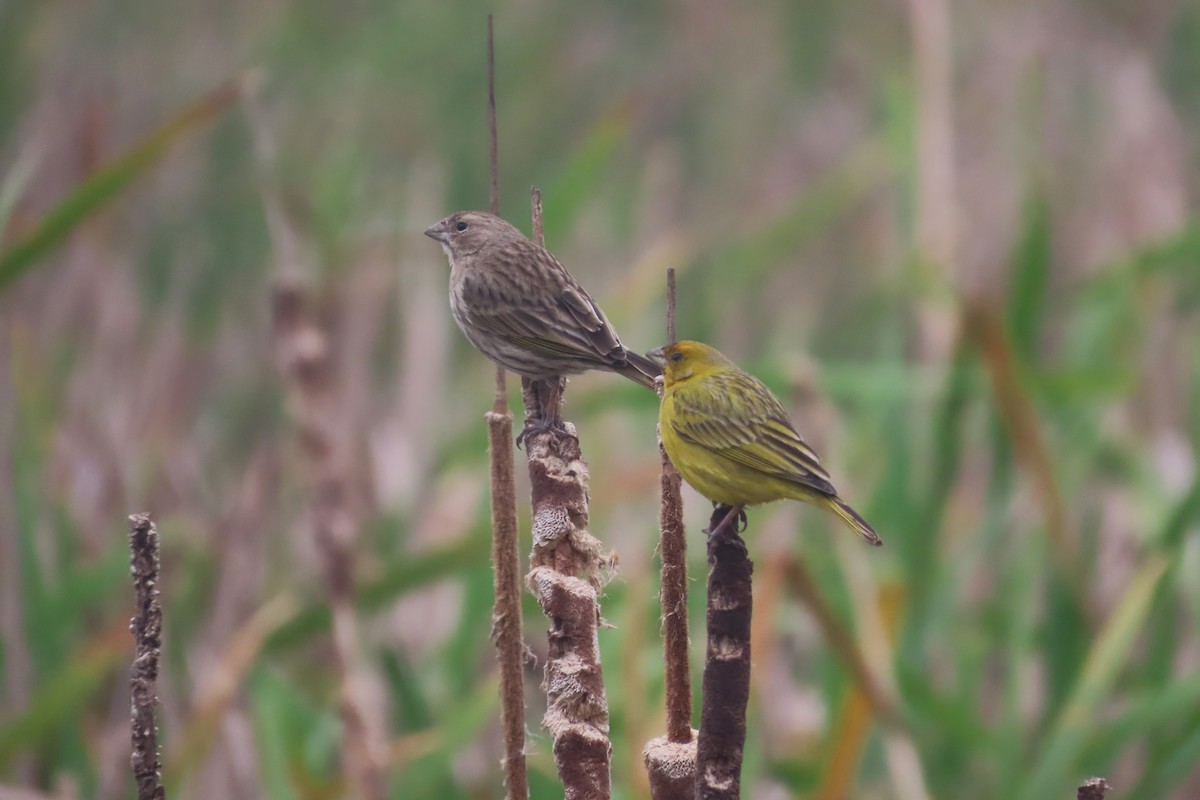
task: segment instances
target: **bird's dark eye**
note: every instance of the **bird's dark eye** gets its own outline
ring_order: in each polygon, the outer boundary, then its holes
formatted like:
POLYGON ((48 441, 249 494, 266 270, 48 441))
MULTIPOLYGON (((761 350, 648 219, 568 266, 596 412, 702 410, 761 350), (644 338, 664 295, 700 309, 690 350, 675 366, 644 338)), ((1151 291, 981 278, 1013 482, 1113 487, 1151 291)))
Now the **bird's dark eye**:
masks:
POLYGON ((672 361, 678 362, 683 359, 683 352, 676 351, 676 352, 671 353, 670 357, 672 361))
POLYGON ((455 231, 462 232, 468 229, 469 225, 463 221, 459 221, 455 226, 455 231))

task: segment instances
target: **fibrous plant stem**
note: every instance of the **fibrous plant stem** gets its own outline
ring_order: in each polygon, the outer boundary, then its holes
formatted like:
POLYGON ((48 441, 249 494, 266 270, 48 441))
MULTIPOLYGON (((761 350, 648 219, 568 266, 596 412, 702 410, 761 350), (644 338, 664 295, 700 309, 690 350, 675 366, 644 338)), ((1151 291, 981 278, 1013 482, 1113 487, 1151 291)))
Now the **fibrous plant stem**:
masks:
POLYGON ((695 796, 704 800, 731 799, 740 797, 740 777, 746 733, 746 713, 750 689, 750 640, 752 603, 751 580, 753 567, 737 526, 744 517, 741 507, 719 506, 714 509, 709 528, 709 573, 707 603, 707 646, 702 688, 701 721, 697 749, 695 796))
MULTIPOLYGON (((608 709, 600 661, 598 632, 600 617, 598 597, 600 577, 609 562, 600 543, 588 531, 588 470, 572 425, 563 422, 565 432, 544 426, 531 427, 524 439, 531 485, 533 551, 527 582, 549 622, 548 651, 543 688, 547 695, 547 709, 542 724, 552 737, 554 758, 567 800, 606 800, 611 795, 611 750, 608 709)), ((556 383, 522 380, 527 420, 558 420, 563 381, 556 383)), ((534 228, 542 245, 540 192, 533 190, 534 228)))
POLYGON ((159 596, 159 538, 155 525, 148 514, 135 514, 129 517, 130 529, 131 572, 133 577, 137 612, 129 624, 135 639, 135 655, 130 676, 132 767, 137 785, 137 800, 161 800, 166 796, 161 779, 161 765, 158 747, 155 707, 157 702, 156 685, 162 638, 162 612, 159 596))

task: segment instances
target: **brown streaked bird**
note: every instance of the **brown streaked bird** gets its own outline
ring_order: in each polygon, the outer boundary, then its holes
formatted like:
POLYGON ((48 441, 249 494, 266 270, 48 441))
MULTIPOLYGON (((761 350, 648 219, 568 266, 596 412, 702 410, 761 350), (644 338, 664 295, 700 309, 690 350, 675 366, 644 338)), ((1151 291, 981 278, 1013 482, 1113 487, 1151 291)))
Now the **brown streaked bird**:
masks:
POLYGON ((654 362, 626 348, 598 305, 549 251, 525 237, 517 228, 496 215, 476 210, 455 213, 427 229, 425 235, 441 243, 450 261, 450 305, 454 319, 468 340, 493 362, 524 377, 558 387, 560 377, 595 369, 616 372, 652 390, 660 370, 654 362))

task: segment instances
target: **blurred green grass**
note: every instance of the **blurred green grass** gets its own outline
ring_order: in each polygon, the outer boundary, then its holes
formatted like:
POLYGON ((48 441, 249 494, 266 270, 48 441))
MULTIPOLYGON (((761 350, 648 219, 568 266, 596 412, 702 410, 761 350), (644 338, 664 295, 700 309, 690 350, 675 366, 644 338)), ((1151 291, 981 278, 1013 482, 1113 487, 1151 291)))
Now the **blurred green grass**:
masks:
MULTIPOLYGON (((907 22, 895 8, 819 2, 803 13, 778 3, 736 15, 710 7, 689 16, 649 5, 497 11, 503 209, 525 229, 528 185, 544 187, 548 242, 607 308, 629 344, 649 349, 663 328, 655 248, 672 243, 680 271, 680 333, 716 343, 789 398, 846 492, 885 535, 865 588, 828 541, 829 522, 806 512, 791 537, 841 624, 874 654, 869 604, 904 597, 894 658, 869 664, 896 685, 901 726, 931 797, 1067 798, 1088 774, 1107 775, 1117 798, 1193 797, 1200 790, 1197 656, 1200 397, 1200 216, 1193 200, 1200 185, 1200 15, 1187 5, 1134 20, 1083 6, 1064 12, 1064 47, 1008 81, 1036 80, 1046 108, 1009 119, 1025 144, 1015 156, 993 142, 963 142, 959 275, 925 262, 918 244, 921 98, 913 79, 907 22), (1068 564, 1055 546, 989 345, 1012 359, 1012 390, 1032 414, 1066 518, 1068 564), (999 321, 986 345, 969 331, 926 351, 921 319, 982 309, 999 321), (1113 85, 1170 114, 1146 113, 1134 169, 1112 167, 1132 145, 1104 137, 1136 108, 1113 85), (1088 94, 1091 119, 1051 105, 1065 84, 1088 94), (1005 196, 1009 221, 965 213, 1005 196), (1120 47, 1127 62, 1096 62, 1095 50, 1120 47), (1005 151, 997 166, 971 148, 1005 151)), ((358 605, 375 692, 393 744, 393 797, 501 797, 490 623, 484 413, 491 373, 443 314, 445 264, 419 230, 451 210, 485 203, 482 20, 470 4, 363 2, 342 8, 261 4, 98 5, 72 17, 26 0, 1 9, 0 102, 0 545, 0 784, 48 789, 68 778, 82 797, 128 796, 125 667, 124 515, 151 509, 164 536, 164 739, 172 792, 281 797, 340 797, 338 691, 299 461, 267 336, 271 241, 259 195, 276 182, 309 251, 308 275, 339 354, 347 429, 358 443, 363 500, 358 605), (198 703, 252 614, 282 592, 302 602, 259 643, 210 745, 170 759, 199 723, 198 703), (264 72, 260 97, 279 152, 264 164, 235 105, 211 129, 181 122, 190 103, 254 66, 264 72)), ((574 381, 567 402, 592 470, 592 529, 622 557, 605 595, 601 642, 613 720, 615 797, 644 796, 639 751, 662 726, 656 594, 654 400, 636 388, 591 375, 574 381)), ((780 599, 756 677, 744 784, 763 796, 825 797, 854 682, 798 603, 780 599)), ((891 759, 891 734, 876 724, 854 769, 854 797, 908 797, 891 759)), ((996 9, 960 19, 954 46, 1021 55, 1022 43, 996 9)), ((703 504, 691 495, 694 652, 702 647, 703 504)), ((956 73, 960 125, 971 125, 973 93, 1007 76, 983 58, 956 73)), ((534 736, 529 759, 535 798, 560 796, 546 737, 534 736)), ((526 641, 541 654, 545 628, 528 599, 526 641)), ((752 532, 790 518, 774 507, 752 512, 752 532)), ((531 667, 526 698, 533 731, 543 702, 531 667)))

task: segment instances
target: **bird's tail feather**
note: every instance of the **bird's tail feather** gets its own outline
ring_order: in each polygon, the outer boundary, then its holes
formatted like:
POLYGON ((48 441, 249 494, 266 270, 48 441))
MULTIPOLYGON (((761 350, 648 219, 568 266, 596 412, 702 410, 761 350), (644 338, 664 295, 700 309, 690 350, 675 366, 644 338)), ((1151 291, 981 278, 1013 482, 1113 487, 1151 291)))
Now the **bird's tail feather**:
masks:
POLYGON ((662 374, 661 367, 649 359, 633 351, 626 351, 627 367, 620 370, 621 374, 650 389, 655 390, 655 378, 662 374))
POLYGON ((870 544, 874 546, 880 546, 884 543, 881 538, 867 522, 852 508, 837 496, 827 498, 826 507, 835 514, 850 528, 870 544))

